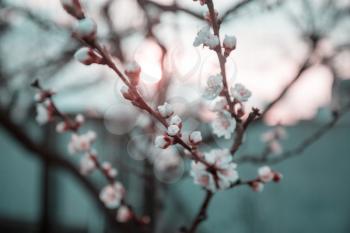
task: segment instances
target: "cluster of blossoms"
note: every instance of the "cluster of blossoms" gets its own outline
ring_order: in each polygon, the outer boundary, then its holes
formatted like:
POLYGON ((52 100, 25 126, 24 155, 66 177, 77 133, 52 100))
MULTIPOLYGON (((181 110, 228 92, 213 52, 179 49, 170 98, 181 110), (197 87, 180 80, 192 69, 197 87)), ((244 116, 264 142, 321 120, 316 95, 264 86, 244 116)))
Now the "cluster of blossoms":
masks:
MULTIPOLYGON (((86 17, 78 0, 61 0, 63 7, 70 14, 77 19, 76 23, 73 28, 73 35, 83 41, 87 46, 80 49, 74 55, 75 59, 85 65, 98 64, 107 65, 115 71, 125 83, 121 90, 122 95, 134 105, 148 112, 162 123, 166 128, 163 134, 156 137, 155 142, 156 147, 165 149, 172 145, 179 143, 192 154, 191 173, 195 183, 212 192, 228 189, 241 182, 238 175, 237 166, 234 162, 229 150, 225 149, 214 149, 205 153, 200 153, 198 147, 203 139, 200 131, 195 131, 190 133, 182 132, 183 124, 182 119, 175 114, 173 106, 168 103, 158 106, 156 111, 151 109, 138 92, 141 68, 135 61, 125 64, 124 74, 116 66, 105 49, 97 44, 97 24, 90 18, 86 17)), ((124 200, 126 193, 124 186, 115 179, 118 173, 109 162, 100 162, 95 151, 92 147, 97 135, 92 130, 84 134, 78 134, 78 130, 86 119, 81 115, 77 115, 74 119, 70 119, 61 114, 57 114, 64 120, 56 126, 57 131, 62 133, 68 131, 74 132, 68 145, 68 149, 71 154, 83 154, 80 163, 81 174, 87 175, 96 170, 101 171, 110 183, 102 189, 99 197, 106 207, 112 209, 117 209, 116 218, 119 222, 126 222, 136 217, 124 200)), ((210 76, 207 81, 207 85, 202 96, 208 100, 216 100, 213 110, 217 115, 216 119, 212 122, 213 133, 220 137, 230 138, 236 127, 242 120, 245 114, 244 105, 250 98, 251 92, 240 83, 228 88, 225 78, 226 74, 223 68, 220 74, 210 76)), ((220 61, 225 60, 236 47, 237 39, 233 36, 226 35, 221 44, 218 27, 214 27, 214 23, 217 24, 218 12, 212 9, 203 16, 209 24, 199 31, 193 43, 196 47, 202 45, 208 47, 217 53, 220 61), (210 24, 213 26, 213 33, 210 24)), ((272 181, 278 182, 282 177, 280 173, 273 171, 268 167, 263 167, 258 170, 258 177, 254 180, 246 182, 254 191, 261 191, 265 183, 272 181)), ((59 113, 51 100, 51 96, 46 97, 44 92, 39 98, 43 109, 37 109, 41 116, 37 118, 39 122, 47 122, 52 119, 53 115, 59 113)), ((161 170, 167 170, 179 163, 174 156, 172 161, 164 159, 155 165, 161 170)), ((207 4, 207 0, 200 0, 201 5, 207 4)), ((142 223, 148 223, 147 218, 143 218, 142 223)))
POLYGON ((191 175, 194 179, 195 183, 213 192, 226 189, 230 187, 237 181, 239 177, 236 169, 237 165, 232 161, 232 157, 227 149, 214 149, 209 152, 205 153, 203 157, 206 162, 211 165, 209 167, 199 162, 193 161, 191 165, 191 175))
POLYGON ((174 111, 172 105, 166 102, 164 104, 157 107, 159 113, 161 117, 162 117, 167 120, 166 121, 168 125, 168 127, 165 134, 161 136, 157 136, 155 139, 155 146, 162 149, 165 149, 176 142, 174 137, 180 137, 185 141, 190 143, 193 148, 194 146, 194 148, 202 141, 202 137, 201 132, 197 131, 192 131, 189 135, 181 133, 182 125, 182 120, 178 115, 174 115, 174 111))
POLYGON ((277 183, 278 182, 283 178, 282 174, 278 172, 271 170, 271 168, 267 166, 264 166, 258 169, 258 176, 256 179, 249 182, 248 183, 249 185, 254 191, 259 192, 263 191, 264 185, 264 184, 268 183, 272 181, 277 183))
MULTIPOLYGON (((228 110, 228 103, 223 100, 219 100, 217 106, 214 107, 214 111, 218 114, 216 118, 211 125, 213 129, 213 133, 219 137, 224 137, 225 139, 229 139, 234 131, 236 126, 236 119, 232 118, 232 114, 228 110)), ((208 100, 213 100, 221 96, 225 96, 225 88, 223 80, 223 76, 220 74, 209 76, 206 86, 203 93, 203 97, 208 100)), ((230 101, 235 105, 240 105, 235 114, 239 118, 244 115, 244 107, 243 102, 249 101, 248 100, 251 95, 251 92, 241 84, 237 83, 232 87, 230 89, 230 101)), ((194 41, 193 45, 198 46, 202 44, 207 46, 212 49, 217 48, 220 44, 219 38, 210 32, 210 26, 204 26, 198 33, 194 41)), ((236 40, 235 36, 230 36, 226 35, 223 42, 224 56, 228 57, 232 51, 236 48, 236 40)), ((208 18, 210 16, 207 14, 208 18)))
POLYGON ((279 125, 272 129, 272 130, 267 132, 262 135, 262 141, 266 143, 268 147, 269 152, 274 153, 272 154, 278 155, 282 153, 283 152, 283 148, 280 142, 282 140, 286 138, 287 137, 287 133, 283 127, 279 125))
MULTIPOLYGON (((107 179, 109 184, 102 189, 100 193, 100 198, 107 208, 117 209, 116 216, 117 221, 122 222, 126 222, 132 219, 136 219, 132 211, 130 207, 126 205, 124 200, 125 194, 125 189, 121 183, 115 180, 118 173, 116 169, 108 162, 100 162, 96 152, 93 148, 93 144, 96 139, 96 132, 90 131, 82 134, 77 132, 85 121, 84 117, 80 114, 73 119, 58 111, 51 98, 54 93, 50 91, 43 90, 37 81, 32 85, 40 91, 34 96, 37 103, 37 114, 36 119, 39 124, 44 124, 52 120, 55 116, 64 120, 56 125, 56 131, 60 133, 67 132, 72 132, 71 140, 68 144, 68 150, 70 154, 81 154, 80 167, 81 174, 87 175, 98 169, 107 179)), ((76 23, 73 28, 73 35, 77 37, 89 45, 93 46, 97 33, 97 25, 92 19, 85 17, 84 13, 79 0, 61 0, 64 9, 71 15, 77 19, 76 23)), ((97 64, 106 64, 106 62, 102 57, 99 52, 92 47, 83 47, 76 52, 74 56, 76 60, 86 65, 97 64)), ((131 63, 126 66, 125 74, 129 78, 130 84, 134 86, 138 83, 140 71, 140 67, 135 63, 131 63)), ((149 219, 146 217, 138 220, 144 224, 148 223, 149 219)))

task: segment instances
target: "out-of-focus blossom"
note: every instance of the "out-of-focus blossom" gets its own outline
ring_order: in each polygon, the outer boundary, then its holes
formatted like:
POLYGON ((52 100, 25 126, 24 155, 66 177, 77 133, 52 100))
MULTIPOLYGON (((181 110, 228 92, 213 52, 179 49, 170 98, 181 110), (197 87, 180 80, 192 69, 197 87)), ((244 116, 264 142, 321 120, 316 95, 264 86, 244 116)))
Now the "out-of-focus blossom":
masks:
POLYGON ((283 147, 280 142, 276 140, 271 140, 273 141, 268 142, 268 146, 270 151, 275 155, 279 155, 282 154, 283 150, 283 147))
POLYGON ((271 152, 276 155, 278 155, 282 153, 283 152, 283 148, 280 142, 281 139, 285 139, 287 137, 287 133, 283 127, 282 126, 278 126, 273 129, 269 131, 264 133, 261 138, 262 141, 266 143, 270 151, 271 152))
POLYGON ((203 44, 203 46, 207 46, 211 49, 215 49, 216 47, 220 45, 220 41, 218 37, 210 32, 210 28, 209 26, 205 26, 198 32, 196 37, 193 43, 193 46, 197 47, 203 44))
POLYGON ((40 90, 39 92, 34 95, 34 100, 39 103, 44 102, 49 98, 54 95, 54 92, 50 90, 40 90))
POLYGON ((88 41, 95 40, 97 32, 97 26, 94 20, 90 18, 83 18, 85 19, 78 20, 74 26, 74 31, 81 39, 88 40, 88 41))
POLYGON ((112 178, 116 177, 118 173, 118 171, 114 168, 113 167, 109 162, 103 162, 102 164, 102 168, 107 175, 112 178))
POLYGON ((92 48, 84 47, 82 48, 81 48, 74 54, 74 58, 81 63, 87 65, 95 64, 99 64, 103 63, 103 58, 98 55, 92 48))
POLYGON ((266 166, 264 166, 258 169, 258 173, 260 180, 266 183, 272 181, 274 176, 274 172, 272 171, 270 167, 266 166))
POLYGON ((224 137, 225 139, 229 139, 231 136, 236 127, 236 123, 235 119, 231 117, 230 113, 225 110, 220 112, 219 113, 218 111, 217 116, 211 124, 212 129, 214 134, 215 134, 219 137, 224 137))
POLYGON ((116 218, 118 222, 124 223, 129 221, 132 217, 133 216, 131 210, 126 206, 123 205, 119 207, 117 211, 117 216, 116 218))
POLYGON ((64 121, 60 122, 56 125, 56 132, 61 133, 65 132, 69 130, 73 130, 74 131, 80 127, 85 121, 85 119, 83 115, 82 114, 78 114, 75 118, 75 122, 72 122, 68 123, 68 121, 64 121))
POLYGON ((168 149, 165 153, 160 156, 157 157, 157 162, 155 163, 154 164, 156 170, 164 172, 170 171, 169 172, 173 169, 179 166, 181 161, 180 157, 176 154, 172 152, 168 149))
POLYGON ((207 86, 204 91, 203 96, 205 99, 212 100, 216 98, 220 94, 223 89, 223 79, 221 75, 219 74, 217 75, 213 75, 208 78, 207 82, 207 86))
POLYGON ((60 0, 61 3, 63 7, 66 11, 68 13, 74 17, 78 19, 82 19, 84 16, 84 14, 79 0, 60 0))
POLYGON ((64 120, 63 122, 59 122, 56 126, 56 132, 61 133, 66 132, 68 130, 68 126, 66 122, 64 120))
POLYGON ((136 86, 139 82, 141 70, 141 68, 137 62, 133 61, 128 63, 125 66, 125 74, 128 76, 131 83, 131 84, 136 86))
POLYGON ((157 136, 155 139, 155 146, 162 149, 166 149, 168 147, 172 144, 172 139, 166 135, 162 136, 157 136))
POLYGON ((180 130, 179 126, 175 125, 169 125, 168 129, 167 130, 167 134, 170 136, 176 136, 180 131, 180 130))
POLYGON ((37 104, 36 107, 36 120, 40 125, 44 125, 45 124, 50 120, 52 116, 51 116, 50 112, 47 107, 42 104, 37 104))
POLYGON ((36 121, 41 125, 43 125, 50 121, 53 118, 55 110, 53 106, 51 101, 48 99, 47 98, 44 102, 36 105, 36 121))
POLYGON ((214 104, 211 110, 215 112, 217 112, 225 110, 227 105, 227 100, 224 98, 219 98, 214 104))
POLYGON ((68 145, 68 150, 70 154, 74 154, 82 152, 87 152, 90 150, 93 143, 96 138, 96 133, 92 131, 88 131, 87 133, 80 135, 76 134, 72 134, 72 136, 69 144, 68 145))
POLYGON ((241 84, 235 84, 235 86, 233 87, 231 87, 231 92, 234 98, 238 100, 239 101, 244 102, 248 101, 249 97, 251 96, 251 92, 241 84))
POLYGON ((229 188, 233 183, 237 181, 239 177, 236 169, 237 165, 232 161, 232 157, 227 149, 214 149, 209 152, 204 154, 204 160, 213 166, 213 169, 209 171, 206 165, 200 162, 193 161, 191 165, 191 175, 194 179, 195 183, 202 186, 211 191, 223 190, 229 188))
POLYGON ((89 174, 96 169, 96 164, 92 157, 97 155, 87 154, 86 154, 81 158, 80 163, 80 173, 84 175, 88 175, 89 174))
POLYGON ((200 131, 196 131, 192 132, 189 136, 189 139, 190 143, 195 145, 201 142, 202 140, 202 136, 200 131))
POLYGON ((85 118, 82 114, 78 114, 75 118, 75 121, 80 124, 83 124, 85 122, 85 118))
POLYGON ((262 182, 256 181, 254 181, 249 184, 250 186, 253 190, 253 191, 258 192, 262 192, 264 188, 264 184, 262 182))
POLYGON ((167 103, 166 101, 164 104, 157 107, 157 108, 159 112, 162 117, 167 118, 171 116, 172 114, 173 116, 174 111, 172 105, 167 103))
POLYGON ((112 186, 112 184, 105 186, 100 193, 100 200, 104 203, 107 208, 111 208, 111 209, 119 207, 122 200, 125 194, 125 190, 123 186, 120 182, 115 182, 112 186))

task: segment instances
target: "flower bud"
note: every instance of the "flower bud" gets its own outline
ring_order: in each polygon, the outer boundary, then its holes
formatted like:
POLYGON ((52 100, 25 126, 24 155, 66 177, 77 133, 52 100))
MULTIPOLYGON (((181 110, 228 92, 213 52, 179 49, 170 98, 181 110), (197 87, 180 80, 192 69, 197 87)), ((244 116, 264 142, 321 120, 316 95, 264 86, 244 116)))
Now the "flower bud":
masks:
POLYGON ((121 89, 121 92, 124 98, 128 100, 133 101, 135 98, 134 94, 133 94, 127 86, 123 86, 121 89))
POLYGON ((82 39, 88 41, 92 41, 96 39, 97 30, 97 26, 94 20, 90 18, 83 18, 85 19, 78 20, 75 25, 74 28, 74 32, 82 39))
POLYGON ((140 78, 141 68, 138 63, 137 63, 134 61, 125 65, 125 73, 128 77, 132 85, 136 86, 138 83, 140 78))
POLYGON ((271 167, 265 166, 262 167, 258 169, 258 174, 261 181, 266 183, 272 181, 274 177, 274 172, 269 168, 271 167))
POLYGON ((258 192, 262 192, 264 188, 264 184, 258 181, 254 181, 250 183, 249 182, 250 187, 254 190, 252 191, 258 192))
POLYGON ((132 217, 133 216, 131 210, 126 206, 121 206, 117 211, 117 221, 123 223, 128 222, 132 217))
POLYGON ((235 50, 236 46, 237 40, 235 36, 231 36, 225 35, 224 41, 223 42, 223 46, 225 50, 224 53, 224 54, 227 58, 231 52, 231 51, 235 50))
POLYGON ((174 111, 172 105, 171 105, 166 102, 164 104, 157 107, 157 108, 159 112, 162 117, 167 118, 171 116, 172 114, 173 116, 174 111))
POLYGON ((63 122, 58 123, 56 126, 56 132, 61 133, 66 132, 68 129, 68 124, 67 126, 66 122, 63 121, 63 122))
POLYGON ((155 146, 162 149, 166 149, 168 147, 172 144, 172 139, 166 135, 164 136, 157 136, 155 140, 155 146))
POLYGON ((200 131, 195 131, 191 133, 189 137, 189 139, 190 143, 195 145, 201 142, 202 140, 202 136, 200 131))
POLYGON ((61 3, 66 12, 74 17, 78 19, 82 19, 84 18, 84 14, 79 0, 60 0, 61 3))
POLYGON ((181 118, 177 115, 175 115, 171 117, 169 123, 171 125, 177 125, 180 129, 182 126, 182 122, 181 118))
POLYGON ((167 134, 170 136, 176 136, 180 131, 180 130, 179 126, 175 125, 170 125, 167 130, 167 134))
POLYGON ((273 181, 277 183, 282 179, 283 179, 283 175, 282 174, 278 172, 274 172, 273 181))
POLYGON ((74 55, 74 57, 75 59, 83 64, 87 65, 96 64, 103 64, 103 58, 98 55, 92 48, 84 47, 82 48, 80 48, 74 55))
POLYGON ((102 168, 107 176, 114 178, 117 174, 118 173, 116 169, 112 167, 112 165, 108 162, 103 162, 102 164, 102 168))

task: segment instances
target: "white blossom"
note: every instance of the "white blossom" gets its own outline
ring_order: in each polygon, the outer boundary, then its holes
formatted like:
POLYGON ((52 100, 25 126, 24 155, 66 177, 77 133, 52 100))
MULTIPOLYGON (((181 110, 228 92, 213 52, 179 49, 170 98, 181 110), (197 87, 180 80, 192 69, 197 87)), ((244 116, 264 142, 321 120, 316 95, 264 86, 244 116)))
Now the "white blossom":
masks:
POLYGON ((97 31, 97 26, 94 20, 90 18, 83 18, 85 19, 78 20, 74 26, 74 32, 84 39, 94 39, 96 35, 97 31))
POLYGON ((194 179, 195 183, 202 186, 211 191, 223 190, 229 188, 233 183, 237 181, 239 177, 236 169, 237 165, 232 161, 232 157, 227 149, 214 149, 209 152, 204 154, 204 160, 210 164, 215 168, 216 175, 216 179, 212 173, 213 172, 208 171, 207 166, 200 162, 193 161, 191 165, 191 175, 194 179))
POLYGON ((123 186, 120 182, 116 182, 112 185, 113 184, 106 185, 108 186, 104 187, 100 193, 100 200, 104 203, 107 208, 112 208, 110 209, 116 208, 119 206, 120 206, 121 201, 123 198, 125 194, 125 190, 123 186))
POLYGON ((167 134, 170 136, 176 136, 180 131, 180 130, 179 126, 175 125, 170 125, 167 130, 167 134))
POLYGON ((177 115, 173 115, 170 119, 169 124, 172 125, 176 125, 180 127, 182 123, 182 122, 181 118, 177 115))
POLYGON ((117 211, 117 216, 116 218, 118 222, 124 223, 128 221, 132 218, 132 213, 130 209, 126 206, 123 205, 119 207, 117 211))
POLYGON ((80 173, 84 175, 88 175, 90 173, 94 170, 95 170, 96 166, 95 161, 90 157, 95 155, 86 154, 81 158, 80 163, 80 173))
POLYGON ((223 89, 223 79, 221 75, 219 74, 217 75, 213 75, 208 78, 207 82, 207 86, 204 91, 203 96, 205 99, 212 100, 216 98, 221 92, 223 89))
POLYGON ((193 144, 197 144, 201 142, 202 140, 202 136, 200 131, 196 131, 192 132, 189 136, 189 141, 193 144))
POLYGON ((251 96, 251 92, 247 89, 241 84, 235 84, 235 86, 233 87, 231 87, 231 92, 234 98, 242 102, 246 102, 249 98, 251 96))
POLYGON ((266 183, 272 181, 274 177, 274 173, 271 169, 271 168, 267 166, 264 166, 258 169, 258 173, 259 177, 261 180, 262 181, 266 183))
POLYGON ((215 134, 219 137, 224 137, 225 139, 229 139, 231 136, 236 127, 236 123, 235 119, 231 117, 230 113, 227 111, 225 110, 217 113, 217 116, 211 124, 212 129, 214 134, 215 134))
POLYGON ((72 154, 74 154, 82 152, 86 152, 90 150, 92 145, 92 144, 96 138, 96 136, 95 132, 91 131, 89 131, 86 133, 81 135, 75 134, 72 135, 70 142, 68 145, 68 151, 72 154))
POLYGON ((167 103, 166 101, 164 104, 157 107, 157 108, 159 112, 162 117, 167 118, 171 116, 172 114, 173 116, 174 111, 172 105, 167 103))

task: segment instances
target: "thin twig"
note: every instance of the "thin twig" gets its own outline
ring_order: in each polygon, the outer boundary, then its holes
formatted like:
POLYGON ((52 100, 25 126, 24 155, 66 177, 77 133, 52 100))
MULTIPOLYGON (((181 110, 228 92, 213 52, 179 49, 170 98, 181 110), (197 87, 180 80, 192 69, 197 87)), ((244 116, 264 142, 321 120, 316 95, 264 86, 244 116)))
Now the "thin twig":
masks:
POLYGON ((337 113, 333 116, 332 120, 325 124, 299 144, 299 145, 294 148, 287 151, 281 154, 277 157, 271 157, 267 155, 265 149, 262 154, 258 156, 248 155, 244 155, 236 160, 237 163, 246 163, 263 164, 261 163, 275 164, 300 154, 304 151, 309 147, 315 143, 332 129, 336 124, 350 109, 350 104, 348 104, 337 113))
POLYGON ((212 200, 213 194, 213 193, 207 190, 206 193, 205 197, 200 208, 187 233, 194 233, 197 229, 200 224, 207 218, 207 213, 210 202, 212 200))

